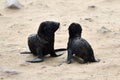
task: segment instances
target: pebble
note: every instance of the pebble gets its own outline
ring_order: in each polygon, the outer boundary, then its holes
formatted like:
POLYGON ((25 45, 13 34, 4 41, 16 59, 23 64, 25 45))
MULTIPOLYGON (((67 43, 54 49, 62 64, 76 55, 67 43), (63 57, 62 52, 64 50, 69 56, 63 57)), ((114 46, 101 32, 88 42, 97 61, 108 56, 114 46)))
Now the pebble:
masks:
POLYGON ((40 67, 43 69, 47 67, 45 66, 40 67))
POLYGON ((3 76, 2 78, 1 76, 0 80, 4 80, 3 76))
POLYGON ((97 7, 94 5, 92 5, 87 7, 90 9, 93 9, 97 7))
POLYGON ((1 14, 0 12, 0 16, 4 16, 1 14))
POLYGON ((102 27, 96 32, 103 33, 107 33, 112 31, 110 30, 103 26, 104 27, 102 27))
POLYGON ((19 9, 24 5, 21 5, 19 1, 15 0, 7 0, 7 8, 14 9, 19 9))
POLYGON ((94 21, 93 20, 92 18, 86 18, 84 19, 90 22, 94 21))
POLYGON ((20 73, 20 72, 10 70, 7 70, 3 72, 10 75, 16 75, 20 73))

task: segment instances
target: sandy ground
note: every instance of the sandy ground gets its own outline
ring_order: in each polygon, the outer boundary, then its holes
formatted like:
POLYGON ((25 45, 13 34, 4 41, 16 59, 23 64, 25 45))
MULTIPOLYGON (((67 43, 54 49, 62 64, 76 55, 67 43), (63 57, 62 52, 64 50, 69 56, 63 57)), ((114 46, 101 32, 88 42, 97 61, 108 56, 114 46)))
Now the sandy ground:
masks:
POLYGON ((0 0, 0 80, 120 80, 120 0, 18 0, 25 6, 19 10, 15 10, 7 9, 5 7, 5 0, 0 0), (100 59, 102 60, 98 63, 80 64, 75 61, 74 60, 72 64, 69 64, 69 65, 65 63, 61 64, 62 62, 66 60, 67 55, 67 51, 63 53, 65 54, 59 57, 55 58, 46 57, 44 62, 40 63, 29 63, 25 62, 25 61, 34 57, 31 55, 21 55, 20 52, 27 51, 29 51, 27 44, 27 38, 29 34, 36 33, 39 25, 42 21, 47 21, 45 20, 55 21, 59 21, 61 24, 60 28, 56 33, 55 49, 56 48, 67 47, 68 36, 68 32, 67 29, 71 22, 77 22, 81 24, 83 31, 82 37, 86 39, 92 46, 94 50, 96 59, 100 59))

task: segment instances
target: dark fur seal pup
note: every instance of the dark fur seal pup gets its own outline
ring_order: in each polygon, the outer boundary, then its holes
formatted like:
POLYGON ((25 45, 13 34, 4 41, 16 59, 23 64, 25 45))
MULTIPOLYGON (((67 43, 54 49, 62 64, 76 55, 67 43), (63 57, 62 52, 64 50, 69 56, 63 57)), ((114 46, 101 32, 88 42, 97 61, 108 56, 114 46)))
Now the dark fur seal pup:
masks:
POLYGON ((67 49, 68 51, 67 63, 70 64, 74 53, 75 55, 76 56, 83 59, 84 62, 82 63, 93 62, 97 62, 97 60, 95 60, 94 54, 93 50, 91 46, 85 39, 81 38, 82 29, 80 25, 81 24, 76 23, 72 23, 69 27, 68 29, 69 31, 69 40, 67 49))
POLYGON ((31 52, 34 56, 36 56, 38 57, 32 60, 28 60, 27 62, 35 63, 38 62, 42 62, 44 60, 44 56, 50 54, 51 57, 56 57, 61 55, 57 55, 55 52, 59 51, 63 51, 67 49, 58 49, 54 50, 54 41, 55 33, 59 27, 60 25, 60 23, 59 22, 49 21, 44 21, 46 22, 42 22, 39 27, 37 34, 33 34, 28 37, 28 45, 31 52))

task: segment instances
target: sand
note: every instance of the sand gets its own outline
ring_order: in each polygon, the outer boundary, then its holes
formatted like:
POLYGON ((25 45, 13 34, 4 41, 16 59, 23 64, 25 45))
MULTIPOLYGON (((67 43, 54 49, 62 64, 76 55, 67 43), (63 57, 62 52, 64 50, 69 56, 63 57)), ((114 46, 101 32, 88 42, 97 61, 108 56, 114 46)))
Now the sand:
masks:
POLYGON ((0 80, 120 80, 120 0, 19 0, 22 5, 24 5, 25 6, 20 9, 16 10, 10 9, 6 9, 5 7, 6 1, 4 0, 0 0, 0 80), (40 23, 47 20, 54 21, 57 21, 61 23, 60 29, 56 32, 55 41, 55 48, 65 48, 67 47, 68 35, 68 26, 73 22, 75 22, 80 23, 83 29, 82 37, 86 39, 92 46, 94 50, 96 59, 100 59, 101 61, 99 63, 95 63, 81 64, 75 61, 71 64, 62 63, 67 60, 66 59, 67 55, 67 51, 64 52, 64 55, 61 56, 56 58, 52 58, 48 56, 45 58, 44 62, 38 63, 31 63, 25 62, 26 60, 34 58, 32 55, 24 55, 20 54, 20 52, 29 51, 27 44, 27 36, 33 33, 36 33, 40 23))

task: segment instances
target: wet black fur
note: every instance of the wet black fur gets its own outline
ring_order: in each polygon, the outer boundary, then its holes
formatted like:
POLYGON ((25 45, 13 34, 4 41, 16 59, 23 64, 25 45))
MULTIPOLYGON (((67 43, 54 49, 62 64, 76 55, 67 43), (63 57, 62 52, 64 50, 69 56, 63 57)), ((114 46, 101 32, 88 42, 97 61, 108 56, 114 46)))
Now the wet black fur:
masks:
POLYGON ((69 38, 67 50, 68 51, 67 62, 68 64, 71 63, 73 55, 74 53, 74 55, 83 59, 84 63, 91 62, 96 62, 94 55, 94 54, 93 50, 91 46, 85 39, 81 38, 82 29, 80 25, 81 24, 76 23, 72 23, 69 27, 68 29, 69 31, 69 38))
POLYGON ((59 27, 60 25, 60 23, 59 22, 49 21, 44 21, 46 22, 42 22, 39 27, 37 34, 33 34, 28 37, 28 45, 30 50, 33 55, 37 56, 37 58, 33 60, 27 62, 40 62, 44 60, 44 56, 50 54, 51 57, 55 57, 60 56, 56 54, 55 51, 62 51, 65 49, 60 49, 54 50, 54 40, 55 42, 54 38, 55 40, 54 36, 55 38, 55 33, 59 27))

